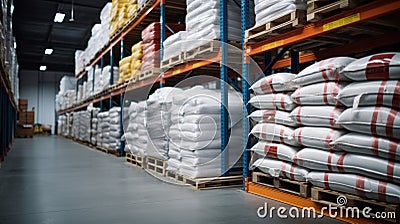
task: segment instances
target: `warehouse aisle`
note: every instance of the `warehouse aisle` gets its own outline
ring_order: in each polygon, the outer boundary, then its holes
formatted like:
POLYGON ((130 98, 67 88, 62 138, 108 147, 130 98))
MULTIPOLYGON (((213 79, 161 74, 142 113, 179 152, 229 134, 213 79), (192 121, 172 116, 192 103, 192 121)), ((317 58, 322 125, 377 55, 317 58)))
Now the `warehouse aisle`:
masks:
MULTIPOLYGON (((283 223, 294 222, 289 219, 280 219, 275 215, 274 220, 261 219, 257 217, 257 208, 268 202, 268 206, 281 206, 282 204, 242 192, 238 189, 228 189, 201 191, 196 191, 187 187, 177 186, 162 182, 152 177, 142 170, 130 166, 124 163, 124 158, 116 158, 63 138, 53 136, 51 137, 36 137, 32 139, 16 139, 13 148, 0 169, 0 223, 103 223, 202 223, 283 223)), ((339 223, 333 219, 323 218, 324 223, 339 223)), ((295 220, 300 223, 310 223, 310 220, 295 220)))

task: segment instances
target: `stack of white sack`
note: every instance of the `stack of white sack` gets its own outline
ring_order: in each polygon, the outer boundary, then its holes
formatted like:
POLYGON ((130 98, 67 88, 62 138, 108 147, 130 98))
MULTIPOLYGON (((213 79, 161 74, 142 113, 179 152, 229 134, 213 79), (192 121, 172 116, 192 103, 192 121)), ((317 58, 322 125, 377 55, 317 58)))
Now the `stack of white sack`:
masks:
POLYGON ((255 27, 263 24, 269 22, 286 15, 296 10, 307 10, 307 0, 255 0, 255 5, 254 9, 255 15, 255 23, 256 21, 255 27))
POLYGON ((100 112, 100 108, 92 107, 94 106, 90 105, 88 106, 88 110, 91 114, 91 118, 90 135, 90 142, 94 145, 98 144, 97 143, 98 125, 98 119, 97 117, 100 112))
POLYGON ((257 169, 274 177, 283 177, 299 181, 305 181, 308 170, 302 167, 294 165, 292 159, 299 149, 300 145, 293 139, 294 128, 298 127, 298 125, 289 114, 297 105, 291 98, 292 93, 298 87, 294 83, 295 74, 289 73, 277 73, 261 79, 254 83, 250 88, 256 94, 250 99, 249 103, 256 108, 259 109, 248 115, 256 124, 251 131, 251 134, 258 138, 259 142, 254 145, 250 150, 254 152, 254 156, 252 160, 251 169, 253 170, 257 169))
POLYGON ((173 105, 174 115, 178 109, 178 118, 170 118, 174 124, 170 132, 171 152, 172 159, 167 163, 172 166, 170 169, 190 178, 215 177, 222 175, 222 170, 227 171, 231 168, 237 167, 241 167, 242 140, 241 117, 242 100, 240 95, 233 91, 229 91, 228 95, 229 101, 227 107, 230 118, 229 127, 231 131, 228 146, 221 152, 221 139, 220 130, 221 114, 220 90, 214 90, 206 89, 200 85, 186 90, 173 101, 182 105, 173 105), (224 154, 225 163, 222 167, 222 161, 221 153, 224 154), (187 96, 187 99, 178 99, 182 96, 187 96))
MULTIPOLYGON (((182 46, 186 49, 184 50, 189 50, 206 43, 212 40, 220 39, 220 1, 216 0, 186 0, 187 5, 186 12, 187 10, 186 19, 187 43, 182 46)), ((241 13, 240 8, 232 1, 227 1, 228 29, 228 40, 239 41, 241 38, 241 13)))
POLYGON ((99 24, 95 24, 92 28, 91 32, 91 36, 89 39, 87 47, 85 50, 84 56, 84 60, 86 63, 90 62, 101 49, 109 42, 110 32, 110 27, 111 5, 112 7, 111 1, 104 6, 104 7, 101 12, 100 17, 101 23, 99 24))
POLYGON ((57 126, 57 134, 61 136, 67 136, 67 128, 68 130, 67 121, 67 117, 65 115, 61 115, 58 117, 57 126))
POLYGON ((147 147, 145 151, 146 156, 152 157, 164 160, 168 160, 168 136, 171 123, 170 117, 171 115, 172 100, 175 95, 181 95, 183 91, 181 89, 170 87, 163 87, 165 88, 158 89, 152 94, 151 94, 146 102, 146 127, 149 139, 147 147))
POLYGON ((98 124, 97 145, 104 148, 109 148, 109 134, 110 132, 109 113, 108 111, 106 112, 100 112, 98 115, 98 124))
POLYGON ((118 151, 120 149, 121 143, 121 121, 120 123, 121 115, 121 107, 112 107, 109 111, 109 127, 110 129, 108 142, 108 146, 107 148, 114 151, 118 151))
POLYGON ((181 108, 188 96, 185 95, 186 91, 182 95, 177 95, 172 98, 171 114, 170 119, 171 117, 171 125, 169 131, 169 145, 167 167, 166 169, 169 171, 172 171, 176 173, 180 173, 181 161, 181 146, 180 148, 182 138, 181 137, 181 130, 179 120, 179 113, 181 108))
POLYGON ((144 156, 145 154, 145 150, 147 147, 148 139, 145 122, 145 116, 146 101, 141 101, 137 103, 132 101, 129 108, 129 123, 125 131, 124 135, 126 140, 126 144, 125 151, 127 152, 131 152, 132 154, 144 156))
MULTIPOLYGON (((111 65, 110 67, 109 65, 104 67, 101 75, 100 88, 99 87, 100 91, 102 91, 107 89, 110 87, 111 71, 111 65)), ((119 79, 119 68, 115 66, 113 68, 113 84, 117 84, 119 79)))
POLYGON ((169 37, 164 41, 163 42, 164 51, 163 52, 163 60, 168 59, 172 57, 180 54, 183 52, 184 52, 186 41, 187 32, 185 31, 181 31, 174 34, 169 37))

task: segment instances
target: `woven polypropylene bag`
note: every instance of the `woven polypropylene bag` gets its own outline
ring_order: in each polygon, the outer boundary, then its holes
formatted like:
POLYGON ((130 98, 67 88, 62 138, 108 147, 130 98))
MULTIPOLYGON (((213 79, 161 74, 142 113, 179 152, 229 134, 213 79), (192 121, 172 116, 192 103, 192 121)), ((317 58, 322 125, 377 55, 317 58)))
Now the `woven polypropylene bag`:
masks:
POLYGON ((293 127, 297 127, 298 125, 289 115, 291 114, 288 112, 276 110, 257 110, 252 113, 249 116, 252 120, 261 123, 275 123, 293 127))
POLYGON ((292 180, 303 181, 305 181, 307 176, 309 172, 307 169, 296 165, 292 163, 285 162, 283 161, 266 158, 261 158, 257 160, 250 166, 251 171, 257 168, 263 172, 268 174, 274 177, 278 177, 280 176, 288 178, 292 180))
POLYGON ((400 186, 390 183, 373 179, 359 175, 351 174, 330 173, 324 172, 319 172, 311 171, 307 176, 307 181, 308 181, 315 186, 324 187, 322 188, 353 194, 364 197, 381 201, 385 201, 391 203, 400 203, 400 186))
POLYGON ((250 88, 252 90, 257 94, 275 93, 278 92, 291 91, 296 89, 296 87, 291 81, 295 78, 295 74, 289 73, 277 73, 263 78, 254 83, 250 88))
POLYGON ((391 79, 396 80, 400 79, 400 53, 381 53, 362 58, 355 61, 350 64, 343 69, 343 75, 349 79, 354 81, 373 80, 387 80, 391 79))
POLYGON ((271 123, 259 123, 252 129, 250 133, 262 140, 273 142, 277 142, 284 143, 294 146, 300 146, 295 140, 293 137, 293 130, 292 128, 277 124, 271 123))
POLYGON ((251 148, 250 150, 261 156, 265 156, 269 158, 283 160, 283 161, 292 162, 292 160, 293 156, 297 153, 299 149, 296 147, 291 146, 283 144, 284 143, 273 143, 264 141, 260 141, 251 148))
POLYGON ((329 151, 335 150, 339 150, 331 143, 333 142, 337 139, 344 134, 344 132, 336 130, 330 128, 310 127, 302 127, 296 129, 293 134, 296 141, 300 144, 304 146, 309 147, 321 149, 329 151))
POLYGON ((336 128, 337 129, 341 128, 340 125, 337 125, 336 122, 338 118, 342 113, 343 109, 337 107, 331 106, 298 106, 291 112, 290 117, 299 125, 309 126, 324 127, 336 128))
POLYGON ((259 109, 277 109, 286 111, 290 111, 294 109, 296 105, 292 100, 289 93, 272 93, 270 94, 262 95, 258 95, 251 98, 249 102, 250 104, 259 109))
POLYGON ((298 88, 291 96, 294 102, 299 105, 337 105, 337 100, 336 98, 340 91, 343 85, 337 82, 322 82, 324 83, 319 83, 306 86, 298 88))

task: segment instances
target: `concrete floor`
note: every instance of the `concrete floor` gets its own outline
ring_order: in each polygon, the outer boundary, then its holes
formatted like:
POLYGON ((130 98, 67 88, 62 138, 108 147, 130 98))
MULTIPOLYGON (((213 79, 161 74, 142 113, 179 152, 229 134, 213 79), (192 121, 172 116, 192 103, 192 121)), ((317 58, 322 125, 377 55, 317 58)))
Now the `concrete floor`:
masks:
POLYGON ((103 153, 63 138, 54 136, 50 137, 36 137, 32 139, 16 139, 13 147, 0 168, 0 223, 27 223, 31 224, 42 223, 46 224, 57 223, 104 223, 111 224, 122 223, 182 223, 186 224, 191 223, 287 223, 295 221, 299 223, 341 223, 335 220, 327 218, 320 220, 306 220, 280 219, 275 215, 273 219, 261 219, 257 217, 257 209, 266 202, 271 206, 288 206, 277 202, 242 192, 239 188, 197 191, 187 187, 174 185, 163 182, 151 176, 143 170, 136 168, 124 163, 124 158, 117 158, 103 153))

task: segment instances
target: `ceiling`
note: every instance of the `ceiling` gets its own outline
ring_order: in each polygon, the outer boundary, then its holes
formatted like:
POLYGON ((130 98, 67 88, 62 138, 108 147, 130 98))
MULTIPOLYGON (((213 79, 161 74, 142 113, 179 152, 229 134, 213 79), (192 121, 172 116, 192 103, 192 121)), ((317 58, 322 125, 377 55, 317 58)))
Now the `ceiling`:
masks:
POLYGON ((91 34, 91 29, 93 25, 100 22, 100 11, 109 0, 74 0, 74 22, 69 22, 71 15, 71 0, 14 0, 13 28, 17 43, 17 53, 20 69, 31 70, 39 70, 40 65, 47 65, 47 71, 59 71, 63 72, 74 73, 74 52, 78 49, 85 49, 91 34), (66 14, 63 23, 58 23, 52 22, 57 11, 66 14), (51 48, 55 51, 50 55, 44 55, 45 48, 51 48))

